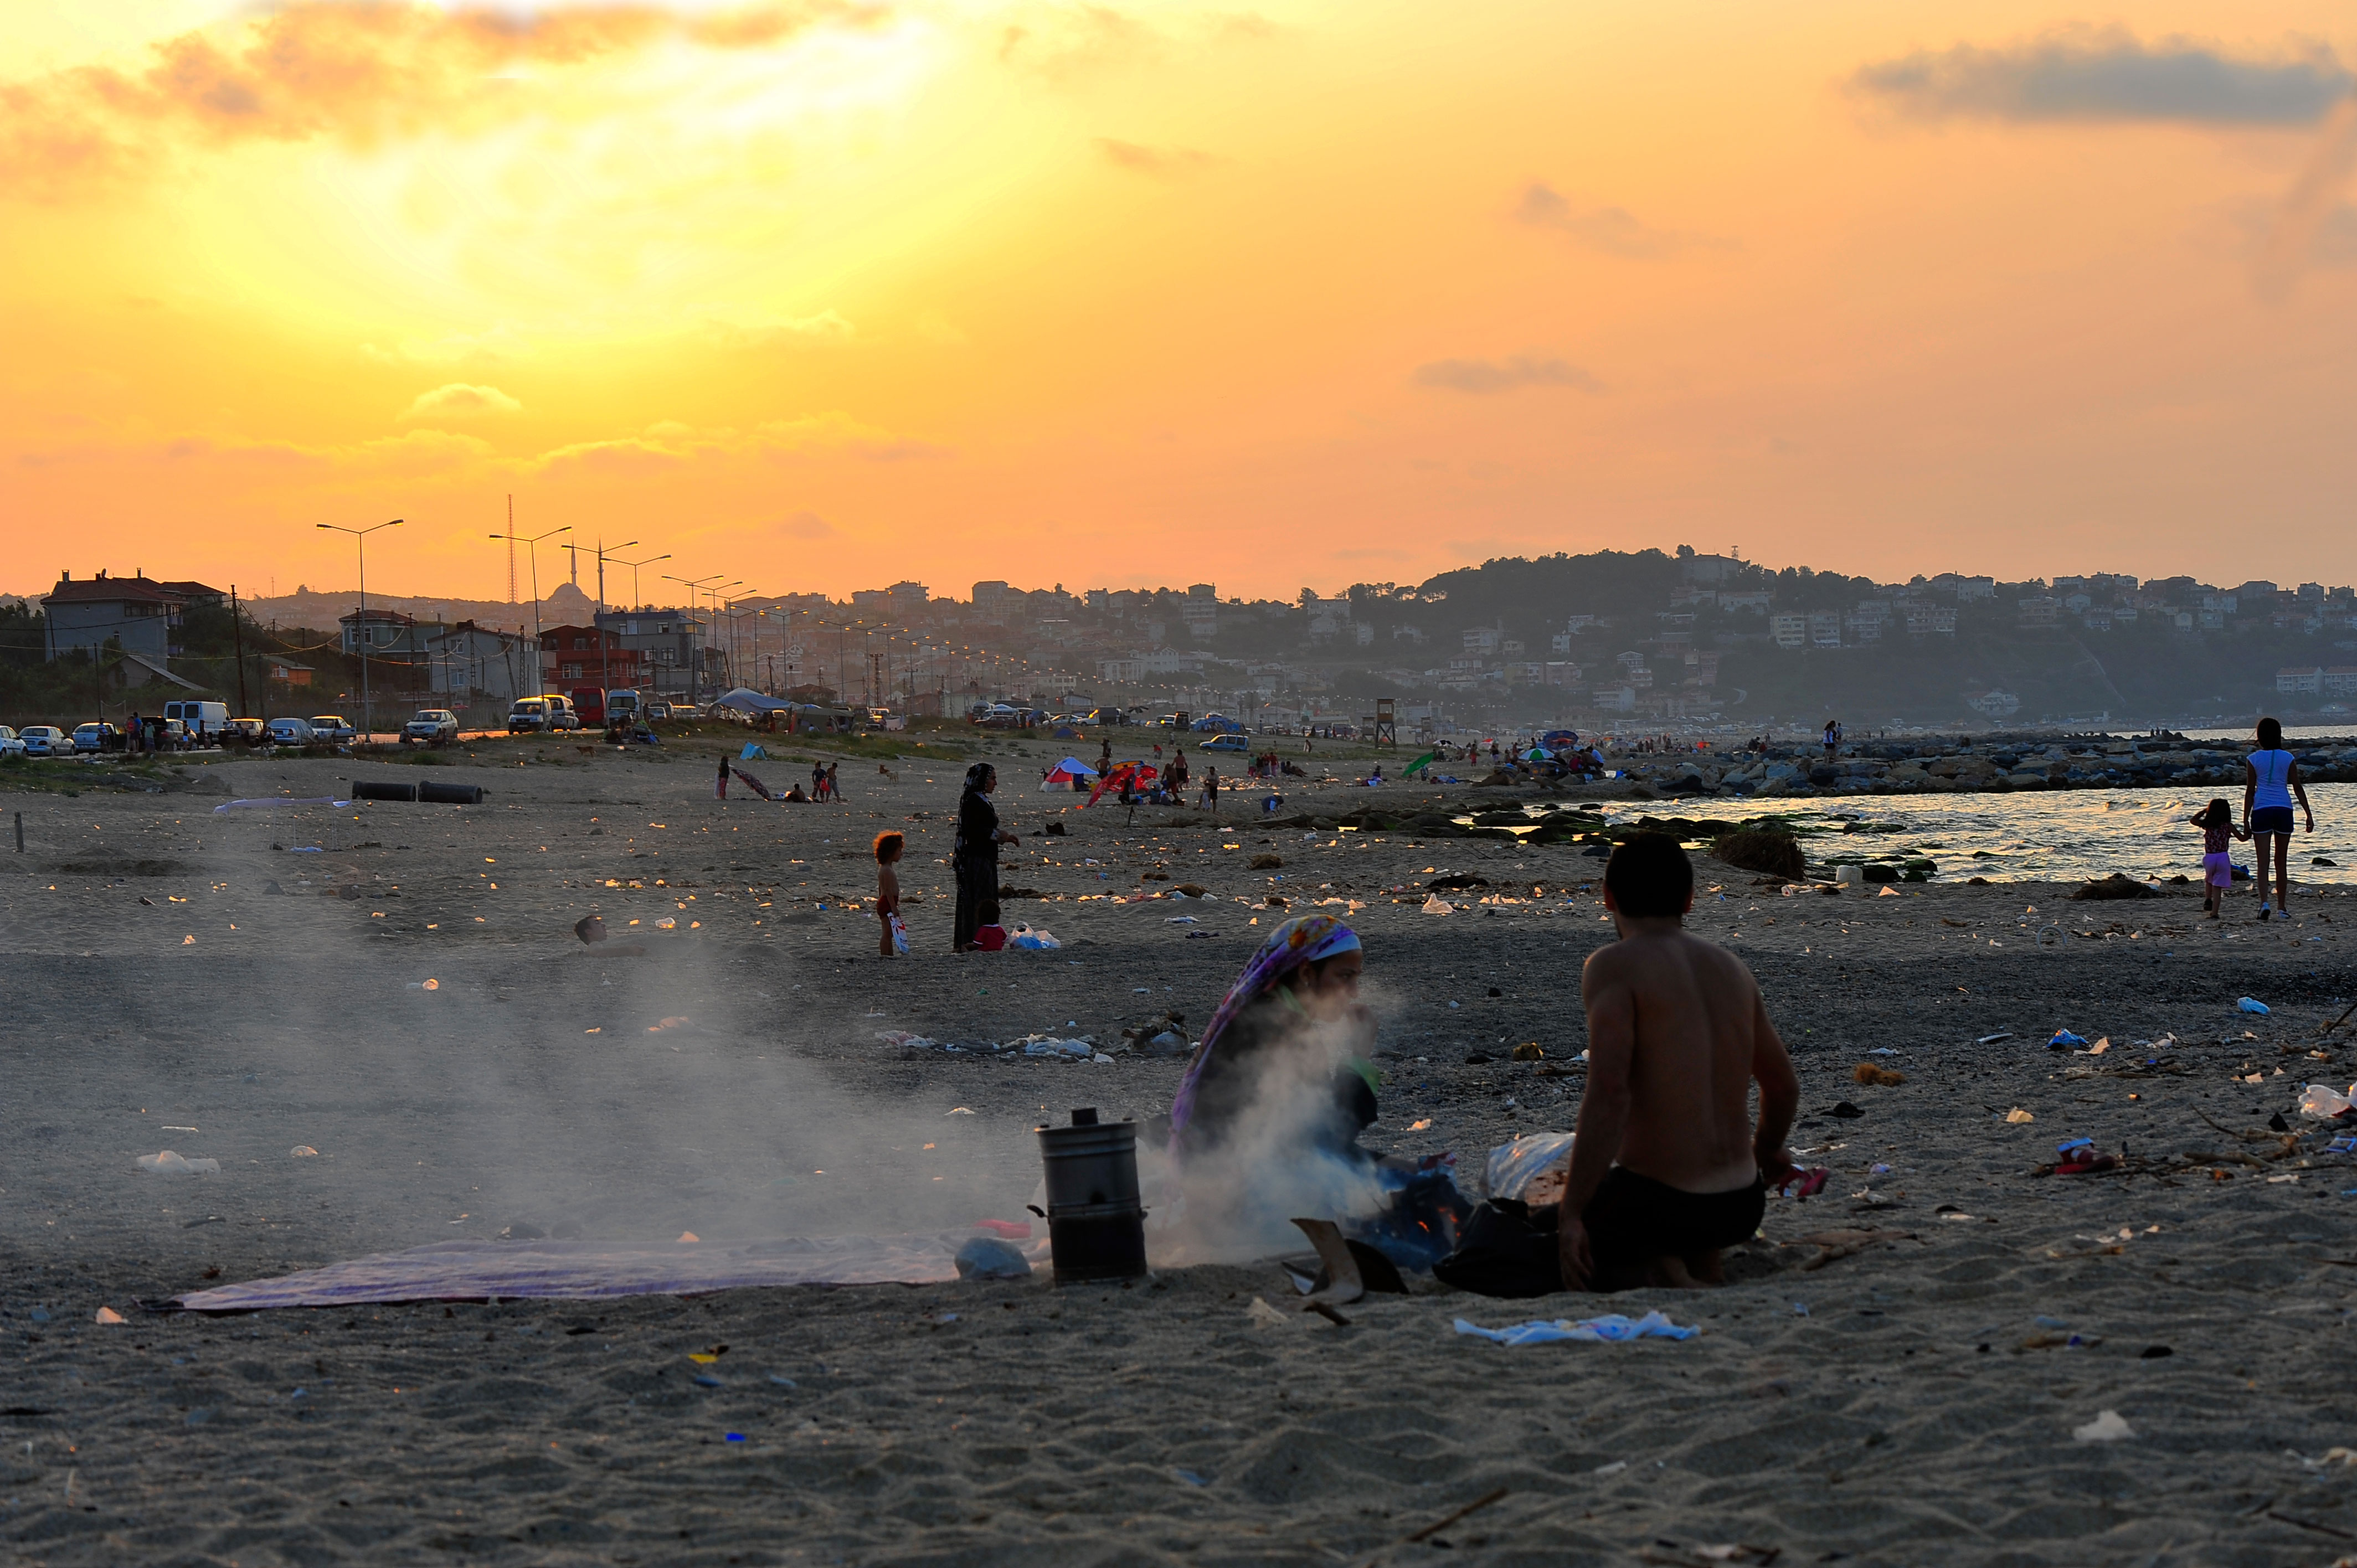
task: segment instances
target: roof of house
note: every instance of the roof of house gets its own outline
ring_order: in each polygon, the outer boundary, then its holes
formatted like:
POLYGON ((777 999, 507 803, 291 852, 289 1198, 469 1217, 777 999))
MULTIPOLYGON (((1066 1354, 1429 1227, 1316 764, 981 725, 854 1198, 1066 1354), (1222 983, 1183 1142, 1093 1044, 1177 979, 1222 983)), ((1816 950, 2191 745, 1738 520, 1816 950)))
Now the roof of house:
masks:
POLYGON ((81 581, 64 577, 42 601, 44 605, 86 603, 151 603, 169 606, 183 603, 187 597, 169 585, 138 576, 128 578, 102 575, 81 581))

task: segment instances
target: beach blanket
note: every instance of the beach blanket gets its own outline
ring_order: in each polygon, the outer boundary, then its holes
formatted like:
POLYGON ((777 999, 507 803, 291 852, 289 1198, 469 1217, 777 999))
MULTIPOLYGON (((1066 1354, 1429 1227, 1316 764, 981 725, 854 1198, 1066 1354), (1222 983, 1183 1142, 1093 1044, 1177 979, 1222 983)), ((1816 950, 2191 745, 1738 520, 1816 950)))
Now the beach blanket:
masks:
POLYGON ((198 1291, 176 1298, 180 1308, 213 1312, 424 1301, 535 1297, 581 1300, 641 1294, 691 1294, 745 1287, 946 1283, 959 1277, 955 1255, 977 1231, 862 1237, 794 1238, 743 1242, 689 1242, 629 1247, 608 1242, 556 1240, 448 1241, 343 1262, 285 1276, 198 1291))
POLYGON ((1533 1321, 1497 1329, 1483 1328, 1461 1318, 1454 1320, 1458 1334, 1482 1337, 1511 1347, 1566 1341, 1594 1343, 1618 1343, 1654 1337, 1683 1340, 1700 1334, 1699 1326, 1679 1326, 1657 1310, 1633 1321, 1622 1315, 1609 1315, 1583 1320, 1533 1321))
POLYGON ((731 767, 730 771, 749 789, 765 800, 775 800, 780 799, 759 779, 743 769, 731 767))

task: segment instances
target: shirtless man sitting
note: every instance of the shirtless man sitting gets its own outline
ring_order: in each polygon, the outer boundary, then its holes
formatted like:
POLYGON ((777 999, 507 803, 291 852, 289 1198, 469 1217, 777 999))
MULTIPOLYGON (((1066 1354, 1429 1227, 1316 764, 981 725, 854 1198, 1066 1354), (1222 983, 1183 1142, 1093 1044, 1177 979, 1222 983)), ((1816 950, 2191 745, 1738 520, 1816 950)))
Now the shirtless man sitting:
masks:
POLYGON ((1693 869, 1674 839, 1646 833, 1616 848, 1606 872, 1606 900, 1620 939, 1589 956, 1582 981, 1589 1033, 1588 1069, 1557 1226, 1565 1288, 1611 1290, 1643 1283, 1683 1287, 1722 1283, 1719 1251, 1751 1238, 1763 1216, 1767 1185, 1786 1179, 1793 1166, 1783 1142, 1797 1107, 1798 1079, 1749 971, 1733 954, 1682 928, 1693 898, 1693 869), (1760 1084, 1760 1120, 1755 1132, 1749 1112, 1749 1088, 1760 1084))

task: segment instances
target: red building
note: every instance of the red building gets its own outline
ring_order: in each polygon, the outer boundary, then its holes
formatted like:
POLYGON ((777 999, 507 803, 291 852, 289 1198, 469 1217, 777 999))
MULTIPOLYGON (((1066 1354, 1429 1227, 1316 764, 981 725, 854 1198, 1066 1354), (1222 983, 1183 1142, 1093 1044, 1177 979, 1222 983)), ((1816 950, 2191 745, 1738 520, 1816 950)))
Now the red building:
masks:
POLYGON ((545 629, 542 634, 540 653, 541 690, 569 692, 578 685, 588 684, 606 690, 640 688, 645 682, 647 671, 643 650, 624 646, 620 633, 584 626, 567 625, 545 629))

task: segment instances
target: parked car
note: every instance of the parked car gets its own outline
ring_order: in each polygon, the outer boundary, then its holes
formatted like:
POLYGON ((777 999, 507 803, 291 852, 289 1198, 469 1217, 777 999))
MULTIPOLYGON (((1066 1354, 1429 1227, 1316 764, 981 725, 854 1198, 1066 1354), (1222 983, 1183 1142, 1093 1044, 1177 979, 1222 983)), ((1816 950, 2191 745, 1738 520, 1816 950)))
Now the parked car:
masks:
POLYGON ((536 696, 516 699, 511 704, 507 725, 509 733, 550 732, 579 729, 581 722, 573 710, 570 699, 560 693, 544 693, 536 696))
POLYGON ((648 721, 668 720, 673 717, 673 705, 663 701, 650 701, 645 704, 642 716, 648 721))
POLYGON ((1229 733, 1217 736, 1198 746, 1199 753, 1217 752, 1242 753, 1250 751, 1250 744, 1246 736, 1241 734, 1229 733))
POLYGON ((411 744, 443 745, 456 743, 460 728, 456 714, 449 710, 420 710, 403 728, 399 741, 404 746, 411 744))
POLYGON ((358 730, 346 719, 337 714, 320 714, 312 716, 308 721, 316 740, 332 743, 346 743, 358 738, 358 730))
POLYGON ((227 733, 250 743, 259 743, 268 738, 268 721, 256 717, 242 717, 230 720, 227 733))
POLYGON ((71 744, 73 752, 78 755, 94 754, 121 748, 124 739, 123 732, 112 723, 98 721, 81 724, 73 731, 71 744))
POLYGON ((274 745, 297 746, 311 744, 316 737, 310 722, 298 717, 284 717, 270 720, 267 726, 268 738, 274 745))
POLYGON ((18 732, 18 737, 24 744, 26 754, 34 757, 47 757, 63 754, 72 749, 70 740, 64 730, 53 725, 30 725, 18 732))
POLYGON ((27 745, 12 726, 0 725, 0 757, 22 757, 27 754, 27 745))
POLYGON ((225 730, 230 721, 227 705, 216 701, 189 699, 170 701, 164 703, 162 716, 168 721, 177 721, 184 725, 194 739, 194 744, 207 744, 218 738, 225 730))

